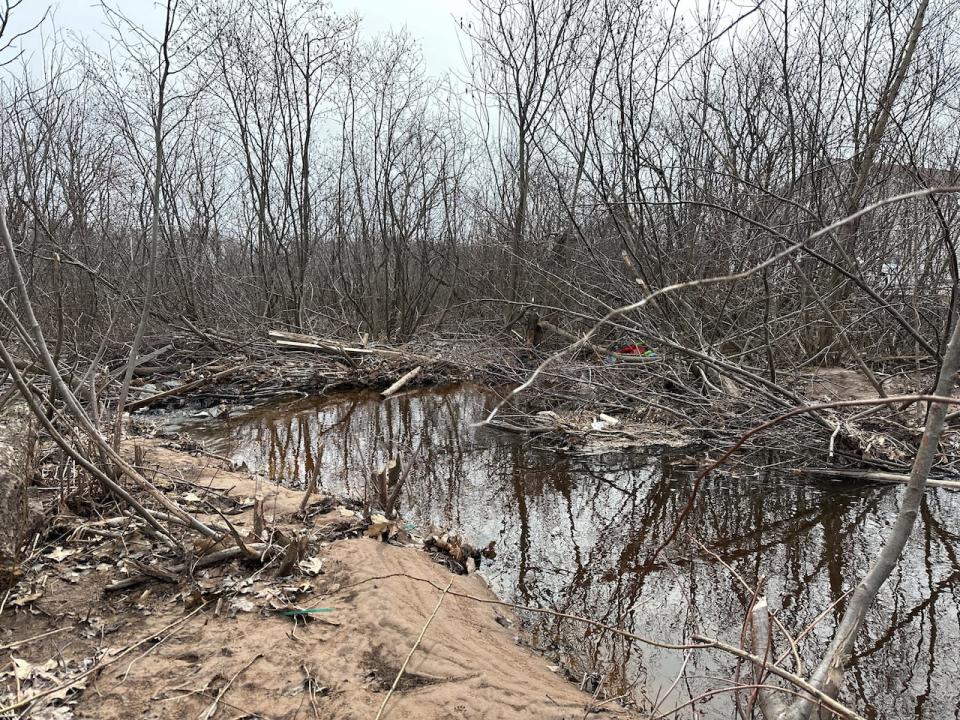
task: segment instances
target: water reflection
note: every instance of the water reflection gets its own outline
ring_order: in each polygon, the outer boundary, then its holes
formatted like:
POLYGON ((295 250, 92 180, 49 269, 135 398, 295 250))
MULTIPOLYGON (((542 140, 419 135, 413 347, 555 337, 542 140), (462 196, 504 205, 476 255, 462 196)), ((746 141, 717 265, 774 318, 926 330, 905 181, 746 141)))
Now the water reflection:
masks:
MULTIPOLYGON (((369 393, 279 404, 186 428, 211 449, 231 455, 284 484, 300 488, 319 466, 320 489, 364 498, 369 474, 393 455, 421 449, 404 494, 404 517, 417 522, 458 528, 479 545, 495 538, 500 556, 485 572, 494 590, 509 600, 586 615, 658 639, 677 641, 699 632, 737 643, 749 594, 722 563, 732 566, 749 584, 765 576, 767 591, 787 627, 799 631, 847 591, 876 553, 896 511, 899 489, 720 477, 705 485, 677 543, 650 562, 689 498, 689 478, 669 470, 670 459, 630 453, 578 459, 539 449, 521 437, 471 427, 493 400, 480 388, 462 387, 403 396, 384 403, 369 393)), ((960 515, 958 494, 937 489, 926 496, 920 526, 908 545, 906 561, 882 589, 878 606, 871 612, 848 679, 845 699, 868 717, 960 718, 957 650, 960 630, 956 520, 960 515)), ((609 693, 631 692, 649 706, 681 677, 661 711, 735 677, 731 658, 700 652, 689 655, 631 644, 600 631, 536 616, 525 620, 534 643, 559 657, 579 674, 599 672, 609 693)), ((842 602, 813 629, 802 645, 803 662, 810 668, 828 642, 842 608, 842 602)), ((733 696, 721 695, 679 717, 728 718, 736 716, 733 696)))

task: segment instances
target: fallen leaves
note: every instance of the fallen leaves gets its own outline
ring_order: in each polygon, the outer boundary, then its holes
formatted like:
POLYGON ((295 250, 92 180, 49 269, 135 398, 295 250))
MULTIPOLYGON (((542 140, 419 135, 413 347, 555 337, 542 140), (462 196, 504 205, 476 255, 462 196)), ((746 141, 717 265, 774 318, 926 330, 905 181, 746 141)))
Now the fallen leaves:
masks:
POLYGON ((87 686, 87 680, 84 673, 94 661, 91 657, 78 665, 61 666, 55 659, 49 659, 41 663, 35 663, 23 658, 10 655, 10 669, 0 672, 0 678, 10 677, 16 682, 17 692, 5 696, 0 693, 0 706, 5 706, 14 699, 25 704, 31 703, 34 696, 41 704, 30 709, 29 717, 63 720, 73 717, 72 705, 77 694, 87 686), (71 676, 75 676, 77 680, 70 682, 71 676))
POLYGON ((323 561, 318 555, 301 560, 298 564, 298 566, 305 575, 311 576, 315 576, 322 573, 323 561))
POLYGON ((496 556, 495 541, 490 541, 486 547, 479 548, 467 543, 459 536, 447 532, 439 535, 435 534, 430 536, 424 540, 424 549, 433 552, 435 560, 447 565, 450 569, 459 574, 468 574, 481 566, 482 559, 493 560, 496 556))
POLYGON ((382 514, 372 514, 370 518, 370 523, 365 531, 366 537, 377 538, 386 540, 396 535, 398 531, 397 523, 389 520, 382 514))
POLYGON ((32 663, 24 659, 11 656, 13 670, 0 674, 3 676, 12 676, 21 681, 31 680, 35 677, 51 680, 56 679, 51 671, 56 669, 57 665, 56 661, 52 659, 38 665, 32 663))
POLYGON ((233 599, 230 604, 231 608, 239 612, 252 612, 256 610, 256 605, 250 600, 242 596, 238 596, 233 599))
POLYGON ((57 563, 61 563, 65 559, 78 553, 80 551, 76 549, 65 548, 61 546, 57 546, 54 550, 42 556, 45 558, 52 560, 57 563))
POLYGON ((36 589, 32 589, 15 597, 10 603, 12 607, 24 607, 41 598, 44 593, 44 588, 41 587, 36 589))

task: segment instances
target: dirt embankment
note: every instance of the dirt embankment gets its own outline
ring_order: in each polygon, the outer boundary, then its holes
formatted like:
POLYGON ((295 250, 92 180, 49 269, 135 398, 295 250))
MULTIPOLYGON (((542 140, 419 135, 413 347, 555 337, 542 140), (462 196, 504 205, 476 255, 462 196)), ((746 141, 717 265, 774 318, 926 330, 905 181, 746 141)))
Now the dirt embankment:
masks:
POLYGON ((0 705, 8 708, 38 692, 55 692, 13 712, 39 718, 277 718, 374 718, 447 585, 453 581, 383 710, 382 718, 574 718, 606 716, 610 711, 550 670, 545 659, 517 643, 508 609, 453 594, 495 599, 479 576, 455 576, 417 547, 399 547, 361 536, 316 542, 330 528, 344 525, 345 513, 335 508, 306 519, 298 515, 302 494, 261 482, 149 441, 143 462, 186 504, 212 499, 242 536, 253 531, 255 520, 250 500, 258 494, 264 497, 264 514, 273 527, 311 540, 294 574, 278 576, 277 567, 228 563, 139 584, 124 591, 104 592, 107 586, 146 570, 149 540, 63 511, 53 526, 64 529, 34 550, 24 578, 7 598, 0 616, 0 644, 6 656, 0 705))

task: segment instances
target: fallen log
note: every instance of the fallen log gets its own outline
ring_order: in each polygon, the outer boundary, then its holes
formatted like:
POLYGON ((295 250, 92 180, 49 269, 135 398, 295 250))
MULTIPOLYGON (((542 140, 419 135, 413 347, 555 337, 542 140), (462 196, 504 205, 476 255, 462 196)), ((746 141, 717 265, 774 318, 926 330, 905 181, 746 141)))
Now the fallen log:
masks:
POLYGON ((384 398, 388 398, 389 397, 398 391, 419 374, 422 366, 417 366, 402 376, 395 382, 381 393, 384 398))
MULTIPOLYGON (((797 474, 846 479, 862 480, 870 482, 907 484, 911 477, 907 474, 861 470, 824 469, 808 468, 796 468, 791 471, 797 474)), ((928 479, 926 483, 928 486, 955 489, 960 489, 960 481, 955 481, 928 479)))
POLYGON ((168 390, 143 398, 127 403, 125 410, 132 411, 147 406, 161 400, 168 399, 196 389, 239 371, 247 367, 247 364, 241 364, 168 390))
POLYGON ((361 356, 377 356, 389 359, 413 360, 422 363, 428 363, 435 362, 436 358, 394 349, 377 347, 358 347, 347 345, 340 341, 325 339, 307 335, 276 330, 268 330, 268 336, 277 347, 296 350, 306 350, 323 352, 333 354, 361 356))

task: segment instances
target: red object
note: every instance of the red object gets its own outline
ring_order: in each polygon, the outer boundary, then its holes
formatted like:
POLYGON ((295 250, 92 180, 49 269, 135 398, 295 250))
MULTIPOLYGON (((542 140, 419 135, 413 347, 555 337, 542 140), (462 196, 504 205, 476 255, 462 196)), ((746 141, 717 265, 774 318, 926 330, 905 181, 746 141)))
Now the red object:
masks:
POLYGON ((638 355, 642 355, 647 352, 647 348, 645 346, 633 344, 629 344, 620 348, 617 352, 619 354, 638 355))

